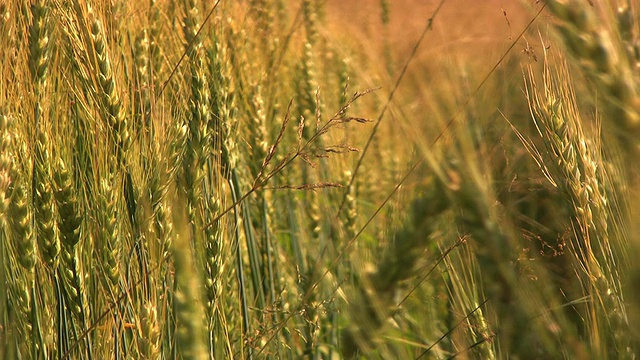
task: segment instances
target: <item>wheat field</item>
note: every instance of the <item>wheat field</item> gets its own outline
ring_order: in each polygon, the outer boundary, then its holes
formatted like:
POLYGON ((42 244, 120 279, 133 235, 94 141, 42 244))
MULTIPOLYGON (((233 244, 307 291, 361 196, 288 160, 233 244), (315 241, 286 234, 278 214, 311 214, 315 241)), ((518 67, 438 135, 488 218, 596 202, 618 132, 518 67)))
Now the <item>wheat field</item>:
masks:
POLYGON ((511 2, 458 0, 345 1, 331 0, 144 0, 0 0, 0 359, 18 359, 637 359, 640 355, 640 253, 640 181, 640 5, 637 1, 525 0, 511 2))

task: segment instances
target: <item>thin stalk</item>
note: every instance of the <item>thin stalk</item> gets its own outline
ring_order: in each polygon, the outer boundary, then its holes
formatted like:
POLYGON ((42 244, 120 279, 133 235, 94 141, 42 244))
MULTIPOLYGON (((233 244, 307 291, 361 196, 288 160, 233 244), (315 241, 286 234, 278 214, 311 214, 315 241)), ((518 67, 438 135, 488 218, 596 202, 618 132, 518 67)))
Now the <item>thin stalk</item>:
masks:
MULTIPOLYGON (((249 212, 244 203, 238 205, 241 213, 250 265, 251 273, 251 279, 257 299, 257 305, 260 309, 264 309, 266 307, 265 298, 265 291, 262 282, 264 278, 261 269, 261 263, 258 249, 256 248, 257 242, 251 224, 249 212)), ((239 198, 240 196, 240 181, 235 167, 231 172, 230 186, 235 194, 234 199, 239 198)))
MULTIPOLYGON (((243 267, 243 262, 242 247, 240 243, 240 235, 238 225, 240 221, 238 208, 239 202, 237 198, 238 194, 238 190, 235 189, 233 183, 230 182, 232 196, 234 203, 233 209, 234 213, 235 223, 234 227, 235 231, 235 241, 237 248, 236 254, 238 283, 242 310, 243 323, 242 330, 242 338, 247 340, 249 328, 249 312, 247 303, 246 284, 243 267)), ((253 359, 253 350, 247 345, 248 359, 253 359)))

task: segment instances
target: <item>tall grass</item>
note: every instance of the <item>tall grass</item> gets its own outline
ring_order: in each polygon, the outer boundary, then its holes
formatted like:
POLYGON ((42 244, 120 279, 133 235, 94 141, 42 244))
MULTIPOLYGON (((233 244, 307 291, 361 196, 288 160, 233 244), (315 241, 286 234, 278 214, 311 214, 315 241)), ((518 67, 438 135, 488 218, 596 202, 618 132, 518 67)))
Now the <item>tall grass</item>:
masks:
POLYGON ((296 3, 277 0, 227 1, 23 1, 0 3, 0 255, 0 359, 181 358, 328 358, 561 358, 636 359, 640 350, 640 268, 633 260, 640 248, 635 218, 638 214, 637 161, 640 93, 638 5, 631 2, 614 10, 605 3, 592 7, 576 1, 522 2, 521 15, 527 19, 521 33, 510 33, 499 57, 476 61, 432 41, 451 5, 446 1, 434 2, 421 36, 411 40, 405 55, 391 39, 402 7, 392 1, 379 1, 379 26, 385 44, 376 51, 355 34, 334 30, 332 4, 314 0, 296 3))

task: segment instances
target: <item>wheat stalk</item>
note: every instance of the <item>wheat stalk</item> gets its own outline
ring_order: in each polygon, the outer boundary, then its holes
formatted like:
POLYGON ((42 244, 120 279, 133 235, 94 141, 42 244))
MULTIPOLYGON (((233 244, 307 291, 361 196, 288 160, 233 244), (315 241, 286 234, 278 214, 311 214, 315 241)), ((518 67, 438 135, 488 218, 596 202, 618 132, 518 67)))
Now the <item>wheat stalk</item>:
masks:
POLYGON ((153 86, 154 94, 156 93, 155 89, 159 89, 160 81, 159 76, 163 71, 163 63, 162 59, 163 55, 161 44, 162 40, 161 35, 161 12, 156 0, 150 0, 150 18, 149 41, 149 50, 150 54, 149 57, 151 76, 151 82, 153 86))
MULTIPOLYGON (((57 165, 53 171, 55 184, 54 193, 59 214, 57 226, 60 234, 61 243, 60 264, 58 268, 58 275, 64 289, 65 305, 76 318, 78 327, 82 331, 86 330, 88 316, 85 298, 85 288, 77 252, 77 246, 81 238, 81 231, 80 227, 83 220, 81 216, 78 202, 70 173, 63 160, 59 159, 57 165)), ((87 355, 91 354, 91 344, 87 339, 85 343, 87 355)))
POLYGON ((48 147, 49 141, 47 133, 38 129, 36 142, 35 175, 36 180, 35 197, 35 215, 38 232, 37 238, 41 254, 44 261, 53 272, 56 269, 60 250, 60 244, 57 231, 55 224, 55 214, 53 190, 51 186, 50 164, 50 160, 48 147))
POLYGON ((97 208, 96 217, 98 221, 98 237, 99 241, 97 241, 99 259, 109 281, 108 287, 113 295, 117 296, 119 291, 118 287, 121 276, 120 269, 120 254, 123 241, 120 226, 116 196, 117 192, 116 182, 114 180, 113 165, 106 176, 100 180, 99 189, 99 205, 97 208))
POLYGON ((609 29, 597 21, 597 15, 594 9, 574 0, 554 0, 547 2, 548 7, 556 16, 559 20, 556 25, 563 41, 586 74, 595 82, 610 105, 608 111, 610 124, 614 129, 617 136, 635 151, 637 147, 637 139, 640 132, 640 84, 628 58, 619 56, 624 52, 619 43, 615 29, 609 29))
POLYGON ((423 196, 413 201, 410 212, 410 216, 401 229, 396 232, 391 248, 384 255, 377 268, 365 272, 359 288, 360 294, 355 298, 361 300, 353 304, 351 314, 353 324, 345 334, 343 341, 342 353, 347 357, 353 357, 357 354, 370 354, 380 343, 380 337, 389 318, 393 313, 399 302, 398 296, 405 287, 405 283, 412 277, 416 275, 425 251, 430 242, 430 236, 435 230, 434 225, 441 214, 448 209, 450 205, 447 199, 439 196, 435 182, 433 180, 424 191, 423 196))
POLYGON ((50 31, 48 23, 48 17, 49 9, 45 1, 39 0, 31 5, 32 22, 29 29, 30 69, 35 84, 36 96, 40 95, 45 85, 50 60, 49 57, 49 43, 50 31))
MULTIPOLYGON (((9 214, 13 231, 11 236, 14 252, 10 258, 11 260, 15 258, 22 267, 22 271, 16 268, 13 269, 14 273, 8 282, 13 294, 10 298, 17 308, 18 317, 16 330, 24 338, 19 342, 28 347, 29 351, 23 351, 26 353, 37 354, 38 340, 37 333, 39 325, 36 313, 34 272, 36 263, 35 240, 33 218, 33 210, 30 206, 30 198, 25 179, 17 175, 18 167, 14 167, 12 172, 14 180, 11 185, 13 189, 9 210, 9 214)), ((11 264, 6 265, 11 269, 11 264)))
POLYGON ((159 341, 161 335, 160 331, 158 314, 154 304, 151 302, 147 302, 142 305, 140 320, 140 326, 138 330, 139 337, 138 344, 140 355, 145 359, 157 359, 161 358, 160 345, 159 341))
POLYGON ((11 126, 11 122, 9 117, 2 108, 0 111, 0 223, 5 223, 5 215, 8 209, 10 202, 10 193, 8 193, 11 182, 10 171, 12 167, 12 159, 10 155, 10 150, 12 145, 11 126))
POLYGON ((609 232, 609 203, 606 179, 597 147, 585 136, 573 89, 567 85, 569 81, 559 83, 558 79, 570 79, 566 73, 551 74, 550 65, 545 65, 543 90, 537 89, 532 72, 529 73, 529 98, 532 116, 549 152, 553 156, 556 181, 567 194, 574 209, 573 217, 578 242, 575 251, 588 278, 586 287, 589 294, 595 297, 592 305, 595 310, 591 313, 594 330, 599 329, 597 316, 602 313, 612 329, 613 338, 608 340, 614 343, 615 347, 600 344, 597 338, 592 343, 596 346, 596 353, 602 355, 607 351, 612 358, 620 356, 628 351, 629 341, 623 334, 628 333, 626 312, 619 285, 615 279, 619 278, 616 266, 619 262, 610 245, 614 239, 609 232))
POLYGON ((204 338, 203 319, 202 314, 201 303, 198 299, 201 293, 199 280, 201 276, 194 276, 194 271, 197 271, 192 261, 188 248, 188 243, 184 242, 184 238, 182 243, 175 242, 172 252, 172 256, 174 260, 174 264, 177 287, 174 297, 178 328, 176 335, 176 344, 182 357, 190 359, 206 359, 206 348, 203 342, 204 338))
POLYGON ((195 233, 201 221, 201 206, 202 182, 205 175, 203 167, 207 160, 209 150, 209 124, 211 115, 210 104, 210 96, 205 68, 202 39, 196 36, 200 28, 200 19, 198 7, 199 2, 192 0, 183 2, 185 13, 183 31, 185 46, 190 62, 190 74, 191 98, 188 103, 190 112, 188 123, 189 134, 187 139, 186 150, 183 167, 186 182, 185 186, 189 207, 189 215, 195 233))
POLYGON ((13 238, 15 242, 16 255, 19 262, 28 272, 32 272, 36 262, 35 243, 35 239, 33 225, 33 212, 29 205, 29 194, 24 179, 17 179, 13 184, 13 189, 12 200, 10 204, 9 211, 13 229, 13 238))
POLYGON ((143 128, 151 132, 151 91, 152 80, 151 59, 150 40, 147 29, 144 29, 136 38, 134 48, 134 52, 136 67, 136 82, 137 92, 135 109, 135 117, 136 121, 134 123, 135 133, 141 132, 143 128))

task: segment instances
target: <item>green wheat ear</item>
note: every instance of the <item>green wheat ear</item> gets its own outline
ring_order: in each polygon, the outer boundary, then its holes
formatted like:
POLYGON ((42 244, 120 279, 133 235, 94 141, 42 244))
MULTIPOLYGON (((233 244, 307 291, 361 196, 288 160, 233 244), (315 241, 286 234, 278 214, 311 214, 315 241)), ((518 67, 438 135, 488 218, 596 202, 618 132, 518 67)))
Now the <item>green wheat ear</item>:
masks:
POLYGON ((38 131, 36 142, 35 176, 36 180, 35 197, 35 204, 36 210, 35 215, 38 232, 37 238, 41 254, 45 263, 53 270, 57 267, 58 257, 60 250, 60 243, 58 237, 57 229, 55 225, 55 214, 54 194, 51 182, 50 161, 48 146, 49 142, 48 136, 46 132, 38 131))
POLYGON ((88 13, 90 24, 90 38, 95 58, 98 72, 97 77, 98 83, 100 87, 103 104, 103 110, 112 133, 112 137, 116 147, 117 160, 121 163, 124 161, 124 157, 131 144, 131 139, 129 133, 129 126, 116 82, 106 40, 102 23, 90 9, 88 13))
MULTIPOLYGON (((640 24, 637 1, 621 0, 617 10, 604 1, 592 7, 584 0, 547 0, 534 5, 553 17, 526 14, 525 6, 506 20, 534 20, 519 38, 482 37, 465 26, 453 33, 440 17, 456 26, 479 2, 468 1, 463 13, 445 2, 375 0, 371 13, 339 14, 346 1, 302 0, 294 7, 289 0, 204 1, 195 0, 0 1, 0 305, 0 359, 211 358, 295 359, 378 358, 634 358, 640 342, 640 294, 635 291, 639 269, 633 262, 635 196, 638 186, 626 169, 635 167, 635 148, 640 149, 640 24), (535 25, 558 38, 575 64, 564 73, 549 72, 548 83, 527 81, 521 96, 521 63, 543 66, 517 50, 526 35, 531 41, 535 25), (486 50, 504 40, 513 44, 503 61, 467 58, 467 51, 486 50), (381 111, 392 120, 373 132, 360 115, 376 116, 381 111), (412 39, 414 20, 426 21, 424 46, 412 39), (517 139, 506 124, 495 119, 498 108, 520 133, 517 139), (354 153, 365 143, 375 154, 364 161, 354 153), (393 65, 414 49, 413 61, 401 70, 393 65), (398 69, 408 77, 387 93, 398 69), (354 104, 359 97, 382 85, 382 91, 354 104), (429 20, 417 8, 435 10, 429 20)), ((485 19, 471 19, 481 27, 485 19)))
MULTIPOLYGON (((600 341, 611 343, 607 347, 614 347, 619 350, 609 350, 609 356, 618 357, 625 353, 632 340, 623 334, 629 333, 627 316, 620 286, 618 282, 614 264, 620 262, 618 254, 614 252, 612 243, 615 238, 610 230, 609 208, 609 194, 613 194, 606 173, 603 169, 603 161, 597 140, 593 140, 585 135, 584 124, 576 105, 577 101, 573 89, 564 82, 558 81, 563 79, 568 80, 569 76, 563 68, 553 74, 549 64, 545 63, 542 90, 537 87, 532 73, 529 74, 529 100, 533 118, 540 135, 553 160, 549 167, 552 175, 568 197, 568 202, 573 208, 572 219, 574 223, 577 241, 572 250, 580 263, 581 275, 589 279, 588 293, 601 299, 590 307, 592 316, 604 318, 590 320, 595 322, 604 321, 610 324, 612 335, 600 341)), ((625 243, 621 245, 625 252, 629 250, 625 243)), ((602 349, 598 352, 602 354, 606 350, 602 349)))
POLYGON ((82 222, 82 218, 79 213, 79 208, 74 186, 72 182, 71 173, 66 167, 64 162, 61 159, 54 170, 54 178, 56 186, 54 193, 59 213, 58 224, 62 246, 61 249, 61 262, 58 269, 68 288, 68 296, 69 304, 74 314, 80 317, 81 321, 84 321, 83 296, 84 293, 78 260, 77 245, 80 240, 80 226, 82 222))
POLYGON ((99 241, 97 241, 99 258, 110 282, 111 292, 116 293, 120 292, 117 288, 121 277, 120 268, 120 254, 123 241, 121 232, 116 198, 117 190, 114 179, 114 174, 110 172, 108 176, 100 180, 100 195, 97 214, 99 227, 99 241))
MULTIPOLYGON (((630 20, 624 18, 625 10, 621 12, 621 21, 614 20, 622 26, 622 35, 617 28, 608 28, 605 21, 598 21, 598 16, 605 18, 606 14, 597 14, 593 7, 586 6, 579 0, 553 0, 547 2, 548 8, 555 14, 558 19, 556 26, 562 40, 582 70, 598 87, 608 106, 606 110, 609 116, 607 125, 612 127, 621 141, 637 151, 638 141, 640 134, 640 79, 636 76, 637 72, 637 59, 635 53, 621 58, 620 53, 629 53, 623 49, 629 47, 629 36, 624 24, 630 20)), ((633 27, 630 23, 626 27, 633 27)))
POLYGON ((29 39, 30 55, 29 62, 30 68, 36 87, 36 93, 39 95, 42 91, 46 80, 50 62, 49 55, 50 39, 49 16, 50 8, 46 5, 47 1, 39 0, 31 4, 32 23, 29 30, 29 39))
POLYGON ((210 97, 209 83, 206 71, 204 50, 201 36, 197 37, 196 35, 201 25, 201 21, 199 9, 200 2, 194 0, 184 1, 183 33, 185 50, 190 60, 190 78, 191 96, 189 100, 189 116, 186 122, 189 131, 186 144, 185 155, 183 161, 183 171, 185 179, 185 191, 187 195, 190 220, 194 228, 201 222, 202 183, 205 177, 205 171, 204 167, 210 155, 210 131, 209 124, 211 120, 210 97))
POLYGON ((146 359, 157 359, 161 358, 160 338, 161 338, 160 334, 161 330, 159 324, 158 313, 155 307, 155 304, 151 302, 146 302, 142 307, 140 317, 140 326, 138 331, 139 335, 139 344, 140 354, 146 359))
POLYGON ((33 231, 33 215, 29 205, 29 194, 23 180, 18 180, 14 187, 12 199, 9 211, 12 222, 13 230, 13 235, 18 259, 20 264, 29 271, 32 271, 36 263, 35 250, 35 241, 33 231))
POLYGON ((10 119, 2 109, 0 109, 0 224, 5 220, 5 215, 10 203, 9 194, 9 187, 11 183, 10 170, 12 166, 12 160, 10 154, 10 150, 12 143, 12 139, 10 125, 10 119))

